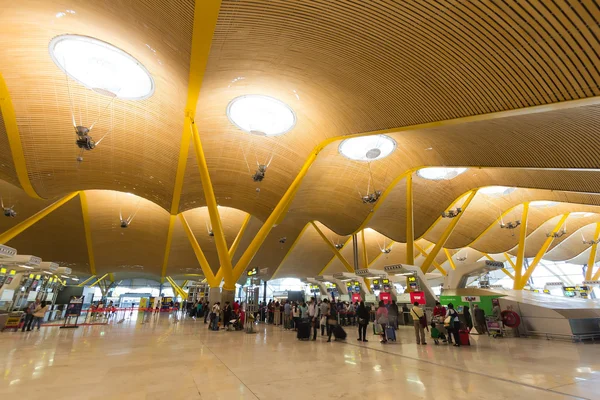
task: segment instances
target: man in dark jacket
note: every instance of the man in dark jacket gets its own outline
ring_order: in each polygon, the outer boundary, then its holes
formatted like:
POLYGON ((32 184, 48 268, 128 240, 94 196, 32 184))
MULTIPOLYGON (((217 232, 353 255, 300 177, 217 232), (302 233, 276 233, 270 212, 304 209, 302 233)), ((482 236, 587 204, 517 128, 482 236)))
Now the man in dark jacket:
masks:
POLYGON ((358 341, 369 342, 366 338, 366 334, 368 323, 369 323, 370 313, 369 309, 365 306, 364 301, 361 301, 356 312, 357 317, 358 321, 359 333, 358 341))

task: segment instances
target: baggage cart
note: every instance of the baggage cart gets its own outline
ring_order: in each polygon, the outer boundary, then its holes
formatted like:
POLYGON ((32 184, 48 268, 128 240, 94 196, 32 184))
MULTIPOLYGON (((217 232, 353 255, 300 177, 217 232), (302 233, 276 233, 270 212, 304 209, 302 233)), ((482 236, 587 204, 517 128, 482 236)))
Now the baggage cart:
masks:
POLYGON ((486 321, 486 325, 488 333, 488 335, 493 337, 495 338, 504 336, 504 329, 502 321, 498 321, 487 317, 486 321))

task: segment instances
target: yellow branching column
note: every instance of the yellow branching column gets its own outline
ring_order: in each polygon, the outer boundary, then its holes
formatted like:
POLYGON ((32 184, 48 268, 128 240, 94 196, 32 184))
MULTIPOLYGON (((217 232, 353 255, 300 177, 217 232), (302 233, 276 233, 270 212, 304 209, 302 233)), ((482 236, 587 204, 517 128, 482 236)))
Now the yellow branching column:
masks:
POLYGON ((332 251, 335 255, 342 263, 348 272, 354 272, 354 268, 352 266, 343 256, 339 251, 330 241, 314 222, 311 222, 311 223, 313 227, 332 251))
POLYGON ((593 266, 594 268, 597 253, 598 241, 600 237, 600 222, 596 223, 596 227, 594 235, 590 253, 587 266, 586 275, 586 280, 592 280, 593 274, 593 266))
POLYGON ((515 267, 514 282, 513 288, 518 290, 521 281, 523 268, 525 250, 527 231, 527 227, 529 206, 529 202, 525 202, 523 205, 523 208, 521 220, 521 224, 519 240, 517 258, 515 267))
POLYGON ((410 265, 414 265, 414 223, 413 200, 413 196, 412 173, 409 173, 406 177, 406 263, 410 265))

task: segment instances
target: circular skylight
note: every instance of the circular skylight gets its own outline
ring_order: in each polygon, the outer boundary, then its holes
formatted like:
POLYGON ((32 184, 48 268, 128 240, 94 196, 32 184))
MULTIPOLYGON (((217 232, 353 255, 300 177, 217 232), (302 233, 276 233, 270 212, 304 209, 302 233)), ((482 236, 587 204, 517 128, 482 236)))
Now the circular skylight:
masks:
POLYGON ((465 172, 468 168, 455 168, 433 167, 429 167, 427 168, 423 168, 417 171, 417 175, 424 179, 435 180, 448 180, 452 179, 465 172))
POLYGON ((557 202, 551 201, 539 200, 541 201, 534 201, 530 202, 530 206, 535 207, 549 207, 558 204, 557 202))
POLYGON ((487 186, 489 187, 484 187, 478 190, 479 193, 482 193, 486 195, 493 196, 500 196, 509 194, 516 190, 516 188, 514 187, 498 186, 487 186))
POLYGON ((352 138, 342 141, 338 149, 339 152, 346 157, 352 160, 369 162, 385 158, 393 152, 396 147, 396 142, 388 136, 384 135, 372 135, 352 138))
POLYGON ((293 128, 296 123, 296 116, 292 109, 286 104, 272 97, 261 95, 245 95, 233 99, 229 104, 226 111, 229 120, 240 129, 246 132, 263 136, 274 136, 284 134, 293 128))
POLYGON ((154 82, 148 71, 140 62, 124 51, 110 44, 91 37, 67 34, 58 36, 51 40, 49 47, 50 54, 56 65, 72 78, 86 87, 104 95, 123 99, 136 100, 149 98, 154 92, 154 82))
POLYGON ((595 214, 597 213, 589 212, 573 212, 569 214, 569 217, 581 218, 585 218, 593 216, 597 215, 595 214))

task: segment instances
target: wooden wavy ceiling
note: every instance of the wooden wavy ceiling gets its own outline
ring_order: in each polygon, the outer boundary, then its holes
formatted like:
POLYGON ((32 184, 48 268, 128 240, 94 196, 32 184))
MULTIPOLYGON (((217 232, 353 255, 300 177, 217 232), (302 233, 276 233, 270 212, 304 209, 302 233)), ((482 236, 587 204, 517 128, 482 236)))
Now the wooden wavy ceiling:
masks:
MULTIPOLYGON (((283 222, 273 230, 249 267, 267 267, 274 273, 308 221, 317 220, 331 236, 345 237, 364 224, 380 233, 367 240, 369 248, 376 250, 375 240, 383 235, 400 243, 405 240, 404 173, 423 166, 476 166, 452 181, 428 181, 414 177, 415 234, 427 241, 436 241, 447 220, 433 226, 440 214, 473 187, 500 185, 527 188, 500 199, 478 195, 446 246, 453 249, 468 246, 484 252, 510 251, 514 244, 512 237, 492 226, 499 213, 530 199, 562 201, 560 208, 531 211, 530 235, 550 218, 566 211, 596 209, 600 188, 598 150, 600 146, 599 56, 600 10, 596 3, 575 1, 556 2, 536 1, 501 3, 373 0, 368 2, 315 0, 223 0, 195 117, 219 205, 237 210, 222 214, 228 242, 237 234, 244 212, 254 216, 240 247, 241 251, 275 206, 315 146, 326 139, 385 129, 398 145, 393 155, 370 166, 374 184, 387 195, 375 207, 362 204, 357 191, 365 191, 371 174, 365 164, 349 160, 337 153, 338 139, 323 150, 305 178, 283 222), (224 110, 231 99, 244 94, 264 94, 278 98, 293 107, 299 121, 294 129, 281 137, 261 138, 241 132, 229 122, 224 110), (404 130, 410 126, 549 104, 547 108, 532 113, 404 130), (274 157, 264 182, 257 184, 250 178, 257 162, 274 157)), ((13 103, 30 180, 38 195, 51 200, 76 190, 88 190, 97 271, 127 271, 127 265, 143 265, 145 273, 160 274, 182 129, 190 60, 194 5, 193 0, 123 2, 114 0, 92 2, 28 0, 4 4, 0 20, 0 67, 13 103), (149 69, 156 82, 156 93, 146 101, 114 101, 109 117, 98 122, 98 132, 113 129, 105 141, 79 164, 70 119, 69 86, 77 119, 92 121, 107 99, 73 82, 68 86, 64 75, 47 56, 50 38, 66 32, 92 36, 111 43, 133 55, 149 69), (146 205, 126 233, 114 228, 116 203, 130 208, 141 202, 146 205), (112 190, 132 193, 138 196, 116 195, 112 190), (76 12, 59 18, 65 8, 76 12)), ((216 253, 204 234, 200 207, 205 204, 194 153, 189 151, 179 212, 184 212, 214 268, 218 267, 216 253)), ((3 191, 18 200, 19 218, 0 221, 2 230, 49 204, 50 200, 33 200, 11 185, 18 185, 4 119, 0 118, 0 177, 3 191)), ((86 258, 72 248, 86 249, 81 237, 51 250, 43 246, 44 232, 33 228, 18 238, 20 246, 86 269, 86 258)), ((177 220, 168 272, 174 274, 197 269, 195 257, 177 220)), ((306 251, 320 243, 312 228, 305 230, 294 251, 305 253, 310 272, 320 270, 327 251, 306 251)), ((277 274, 302 275, 303 257, 291 254, 277 274)), ((582 250, 566 237, 549 252, 549 257, 570 258, 578 255, 562 250, 565 245, 582 250)), ((76 212, 59 227, 49 222, 49 227, 81 229, 76 212)))

